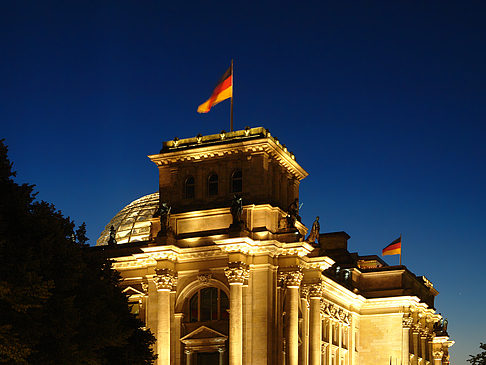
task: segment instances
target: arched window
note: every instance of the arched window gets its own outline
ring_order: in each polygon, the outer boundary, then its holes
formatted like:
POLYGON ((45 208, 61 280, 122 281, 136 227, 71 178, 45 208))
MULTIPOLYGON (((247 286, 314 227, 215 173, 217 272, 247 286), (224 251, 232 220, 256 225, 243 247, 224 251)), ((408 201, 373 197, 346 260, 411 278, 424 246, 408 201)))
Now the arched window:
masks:
POLYGON ((228 298, 225 292, 219 288, 211 287, 207 287, 199 290, 192 296, 189 302, 189 322, 199 322, 215 320, 228 320, 229 316, 228 312, 229 306, 228 298))
POLYGON ((193 199, 195 196, 195 182, 194 177, 190 176, 186 178, 184 186, 184 197, 187 199, 193 199))
POLYGON ((239 169, 238 169, 234 171, 231 177, 231 192, 236 193, 242 192, 242 171, 239 169))
POLYGON ((218 175, 216 174, 211 174, 208 178, 208 194, 209 196, 213 196, 218 195, 218 175))

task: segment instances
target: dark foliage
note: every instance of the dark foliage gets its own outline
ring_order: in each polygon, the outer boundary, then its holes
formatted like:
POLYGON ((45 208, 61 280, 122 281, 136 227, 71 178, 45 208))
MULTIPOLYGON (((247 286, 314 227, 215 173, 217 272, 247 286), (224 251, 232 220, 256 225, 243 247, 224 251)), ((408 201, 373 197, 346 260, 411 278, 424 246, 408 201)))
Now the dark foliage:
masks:
POLYGON ((485 350, 480 353, 474 356, 473 355, 469 355, 470 357, 471 358, 466 361, 470 362, 473 365, 486 365, 486 344, 482 343, 481 342, 480 347, 483 350, 485 350))
POLYGON ((118 285, 120 277, 107 260, 87 246, 86 228, 84 223, 74 232, 75 226, 71 219, 65 217, 50 204, 36 201, 32 185, 19 185, 12 179, 15 175, 7 155, 7 148, 1 139, 0 144, 0 363, 15 364, 152 364, 155 358, 151 346, 155 340, 151 333, 142 329, 142 323, 131 313, 127 300, 118 285))

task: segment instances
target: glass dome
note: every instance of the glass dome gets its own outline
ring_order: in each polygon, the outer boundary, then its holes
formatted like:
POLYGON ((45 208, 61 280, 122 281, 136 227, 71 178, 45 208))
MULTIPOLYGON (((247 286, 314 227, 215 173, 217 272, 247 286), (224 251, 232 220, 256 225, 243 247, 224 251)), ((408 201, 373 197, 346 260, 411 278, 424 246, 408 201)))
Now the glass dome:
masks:
POLYGON ((159 206, 159 193, 154 193, 142 197, 134 201, 125 207, 111 219, 112 220, 108 223, 97 241, 97 245, 107 245, 109 239, 110 227, 113 225, 116 231, 116 240, 118 244, 140 241, 146 241, 149 239, 151 222, 148 220, 153 217, 159 206))

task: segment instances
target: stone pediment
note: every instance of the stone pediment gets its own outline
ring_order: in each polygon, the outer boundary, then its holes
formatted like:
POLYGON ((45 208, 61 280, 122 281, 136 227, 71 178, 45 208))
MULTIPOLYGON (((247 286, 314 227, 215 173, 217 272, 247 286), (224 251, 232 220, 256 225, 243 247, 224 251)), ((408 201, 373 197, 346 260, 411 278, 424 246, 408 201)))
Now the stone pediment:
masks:
POLYGON ((185 336, 180 341, 185 342, 191 340, 217 339, 227 340, 225 339, 229 338, 225 335, 221 333, 203 325, 185 336))
POLYGON ((123 293, 129 296, 138 295, 145 295, 144 293, 130 286, 129 286, 122 290, 122 294, 123 293))

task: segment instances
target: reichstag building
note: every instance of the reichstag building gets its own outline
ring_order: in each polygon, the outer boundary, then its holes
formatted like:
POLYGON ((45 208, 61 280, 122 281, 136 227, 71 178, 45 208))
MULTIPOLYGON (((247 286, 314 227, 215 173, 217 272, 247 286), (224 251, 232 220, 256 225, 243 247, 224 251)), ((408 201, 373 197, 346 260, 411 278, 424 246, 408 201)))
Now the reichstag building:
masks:
POLYGON ((424 276, 417 276, 404 266, 389 266, 378 256, 362 256, 347 249, 348 234, 344 232, 320 232, 318 218, 310 229, 302 224, 299 214, 299 183, 309 174, 296 162, 296 157, 264 128, 260 127, 164 142, 160 153, 148 156, 159 169, 159 191, 136 200, 120 211, 107 225, 97 242, 97 248, 113 260, 114 268, 121 273, 124 291, 132 304, 132 309, 155 335, 158 365, 248 364, 319 365, 449 365, 449 348, 453 343, 447 333, 447 321, 435 310, 434 299, 439 293, 424 276))

